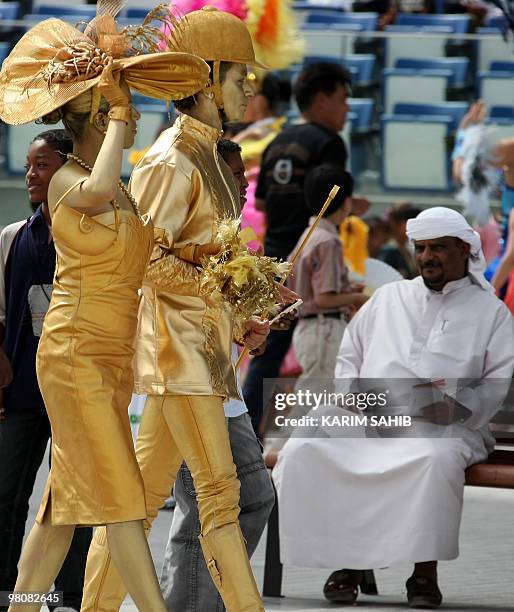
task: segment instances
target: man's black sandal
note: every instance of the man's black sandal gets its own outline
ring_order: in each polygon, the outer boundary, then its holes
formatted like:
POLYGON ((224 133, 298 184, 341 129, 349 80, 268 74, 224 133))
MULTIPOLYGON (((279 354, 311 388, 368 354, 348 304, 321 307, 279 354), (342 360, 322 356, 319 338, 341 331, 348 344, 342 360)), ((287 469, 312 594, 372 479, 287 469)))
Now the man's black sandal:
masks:
POLYGON ((363 570, 342 569, 333 572, 328 578, 324 586, 323 591, 325 598, 332 603, 343 604, 352 604, 357 598, 359 589, 363 576, 363 570))
POLYGON ((439 607, 442 602, 442 595, 438 587, 437 582, 428 578, 421 576, 411 576, 406 583, 408 604, 411 608, 420 609, 434 609, 439 607))

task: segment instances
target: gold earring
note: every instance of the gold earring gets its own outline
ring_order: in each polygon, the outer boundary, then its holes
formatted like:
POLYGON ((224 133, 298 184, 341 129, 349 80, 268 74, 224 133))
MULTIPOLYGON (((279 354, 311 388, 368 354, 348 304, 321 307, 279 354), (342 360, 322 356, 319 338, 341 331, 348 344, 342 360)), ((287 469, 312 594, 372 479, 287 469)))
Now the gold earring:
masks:
POLYGON ((209 99, 214 99, 213 83, 211 79, 208 79, 207 83, 203 91, 204 95, 209 99))
POLYGON ((107 129, 103 129, 96 124, 94 121, 93 126, 98 131, 105 137, 107 133, 107 129))

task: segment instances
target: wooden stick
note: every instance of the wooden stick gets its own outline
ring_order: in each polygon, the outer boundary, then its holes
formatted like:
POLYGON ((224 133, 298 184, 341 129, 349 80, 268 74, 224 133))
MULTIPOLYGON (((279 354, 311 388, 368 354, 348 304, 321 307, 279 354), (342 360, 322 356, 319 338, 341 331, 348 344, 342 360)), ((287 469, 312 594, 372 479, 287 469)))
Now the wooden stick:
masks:
MULTIPOLYGON (((316 228, 327 209, 339 191, 340 187, 336 185, 334 185, 316 219, 305 236, 298 248, 294 253, 291 259, 291 266, 287 272, 280 281, 280 284, 284 285, 287 279, 298 259, 301 253, 310 239, 312 234, 316 228)), ((243 360, 248 353, 248 349, 244 347, 236 363, 235 368, 237 372, 243 360)))

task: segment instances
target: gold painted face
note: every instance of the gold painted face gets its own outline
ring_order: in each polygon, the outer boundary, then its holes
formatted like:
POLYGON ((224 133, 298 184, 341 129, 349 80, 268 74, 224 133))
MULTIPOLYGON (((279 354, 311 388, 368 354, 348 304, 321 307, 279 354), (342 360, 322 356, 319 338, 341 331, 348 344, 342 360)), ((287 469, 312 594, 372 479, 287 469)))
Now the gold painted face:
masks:
POLYGON ((130 102, 130 106, 131 114, 129 122, 126 128, 124 142, 124 149, 129 149, 134 145, 135 138, 137 131, 137 122, 141 115, 135 108, 132 104, 131 94, 130 89, 126 82, 122 80, 120 86, 122 90, 128 98, 130 102))
POLYGON ((221 86, 225 114, 228 122, 236 122, 242 119, 248 105, 248 98, 253 95, 251 88, 247 80, 247 70, 246 65, 238 63, 231 63, 229 68, 226 73, 221 86))

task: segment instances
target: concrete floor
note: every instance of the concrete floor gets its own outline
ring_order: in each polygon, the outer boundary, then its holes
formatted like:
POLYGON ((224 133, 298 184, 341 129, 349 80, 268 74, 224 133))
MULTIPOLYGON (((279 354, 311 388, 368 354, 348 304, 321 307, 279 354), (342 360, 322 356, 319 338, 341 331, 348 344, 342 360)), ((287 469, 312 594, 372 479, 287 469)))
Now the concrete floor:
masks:
MULTIPOLYGON (((465 492, 465 500, 461 534, 461 555, 456 561, 440 563, 440 585, 444 598, 444 609, 465 612, 482 611, 489 612, 505 612, 514 611, 514 490, 467 488, 465 492)), ((337 609, 334 605, 324 601, 321 592, 327 574, 326 570, 286 567, 284 571, 283 592, 284 598, 265 600, 266 611, 313 612, 337 609)), ((377 571, 376 576, 379 592, 379 597, 359 596, 357 608, 363 612, 395 612, 407 609, 404 583, 411 570, 410 566, 399 566, 377 571)), ((162 565, 164 549, 172 516, 170 511, 160 511, 150 537, 150 547, 159 573, 162 565)), ((48 464, 45 459, 39 473, 30 505, 30 515, 26 526, 32 526, 46 478, 48 464)), ((262 584, 264 560, 264 542, 263 538, 252 562, 258 585, 262 584)), ((128 597, 122 608, 122 612, 133 612, 137 610, 128 597)))

